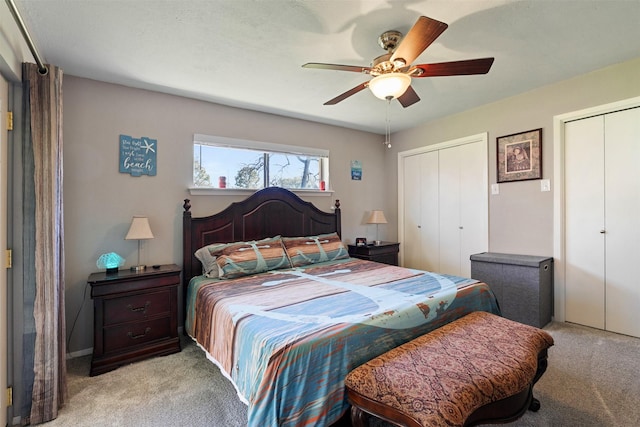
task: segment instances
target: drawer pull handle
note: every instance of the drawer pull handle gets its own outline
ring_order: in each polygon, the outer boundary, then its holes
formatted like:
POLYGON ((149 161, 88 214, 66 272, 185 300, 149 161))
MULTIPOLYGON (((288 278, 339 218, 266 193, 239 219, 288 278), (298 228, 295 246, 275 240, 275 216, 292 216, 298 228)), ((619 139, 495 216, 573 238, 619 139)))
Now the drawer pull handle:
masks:
POLYGON ((137 339, 144 337, 148 333, 152 330, 151 329, 150 327, 147 327, 144 332, 144 333, 137 335, 133 335, 133 332, 130 331, 127 333, 128 337, 134 340, 137 339))
POLYGON ((147 301, 143 307, 138 307, 134 308, 131 304, 128 304, 127 307, 130 311, 135 312, 141 312, 144 314, 146 314, 147 309, 150 305, 151 304, 150 301, 147 301))

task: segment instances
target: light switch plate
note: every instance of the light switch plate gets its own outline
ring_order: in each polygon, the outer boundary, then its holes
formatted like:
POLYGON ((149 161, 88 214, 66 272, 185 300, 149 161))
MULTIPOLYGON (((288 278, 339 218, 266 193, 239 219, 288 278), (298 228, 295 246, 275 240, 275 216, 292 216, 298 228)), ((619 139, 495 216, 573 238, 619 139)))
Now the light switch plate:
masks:
POLYGON ((551 191, 550 182, 550 180, 548 179, 544 179, 542 180, 541 181, 541 190, 542 192, 546 192, 551 191))
POLYGON ((491 194, 494 195, 498 195, 499 193, 499 184, 492 184, 491 187, 491 194))

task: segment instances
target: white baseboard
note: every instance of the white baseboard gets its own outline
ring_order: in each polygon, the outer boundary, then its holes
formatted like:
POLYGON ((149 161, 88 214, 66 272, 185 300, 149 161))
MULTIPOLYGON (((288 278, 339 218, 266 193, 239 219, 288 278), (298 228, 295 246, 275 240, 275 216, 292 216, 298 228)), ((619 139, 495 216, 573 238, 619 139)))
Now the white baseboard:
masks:
POLYGON ((94 352, 92 347, 90 348, 72 352, 66 354, 66 360, 71 359, 88 355, 90 355, 94 352))

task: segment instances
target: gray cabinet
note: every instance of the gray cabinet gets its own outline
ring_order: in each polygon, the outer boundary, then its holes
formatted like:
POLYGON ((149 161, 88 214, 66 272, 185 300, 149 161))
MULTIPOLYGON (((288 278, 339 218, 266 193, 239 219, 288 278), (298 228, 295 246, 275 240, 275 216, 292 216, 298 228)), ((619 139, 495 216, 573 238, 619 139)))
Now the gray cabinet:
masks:
POLYGON ((541 328, 551 321, 553 309, 552 301, 553 275, 553 258, 536 256, 485 252, 470 256, 471 264, 471 278, 487 283, 495 295, 497 299, 504 317, 522 323, 541 328))

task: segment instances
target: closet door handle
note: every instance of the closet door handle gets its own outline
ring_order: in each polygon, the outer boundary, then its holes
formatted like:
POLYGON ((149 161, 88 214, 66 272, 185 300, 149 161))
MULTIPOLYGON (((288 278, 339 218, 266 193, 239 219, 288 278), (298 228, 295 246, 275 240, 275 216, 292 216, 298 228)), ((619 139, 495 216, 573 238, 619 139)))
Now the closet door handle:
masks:
POLYGON ((600 234, 605 234, 606 232, 604 229, 602 230, 600 230, 600 234))

